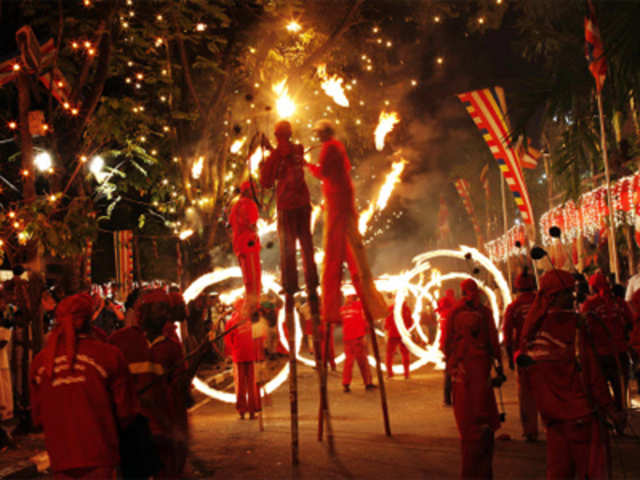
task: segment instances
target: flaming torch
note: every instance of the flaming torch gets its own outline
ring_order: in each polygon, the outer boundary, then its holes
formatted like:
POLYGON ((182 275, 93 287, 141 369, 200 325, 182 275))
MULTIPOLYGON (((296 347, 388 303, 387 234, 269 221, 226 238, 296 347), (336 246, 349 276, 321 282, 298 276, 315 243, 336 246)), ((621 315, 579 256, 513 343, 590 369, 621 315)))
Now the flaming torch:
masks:
POLYGON ((382 151, 384 147, 385 139, 386 135, 393 130, 394 126, 399 122, 399 118, 397 113, 395 112, 388 113, 382 110, 379 117, 379 121, 374 133, 375 143, 376 148, 378 151, 382 151))
POLYGON ((204 165, 204 157, 200 155, 194 163, 193 163, 191 171, 192 175, 192 178, 196 180, 199 179, 202 173, 204 165))
POLYGON ((246 141, 246 137, 242 137, 244 138, 237 139, 234 141, 230 148, 230 153, 234 154, 238 154, 244 145, 246 141))
POLYGON ((280 118, 288 118, 292 116, 296 109, 295 104, 291 98, 288 93, 288 88, 286 84, 286 78, 280 82, 272 86, 272 90, 277 96, 276 105, 276 109, 278 114, 280 118))
POLYGON ((333 99, 335 103, 343 107, 349 107, 349 102, 345 95, 342 85, 343 79, 334 74, 330 78, 326 71, 326 64, 322 64, 317 67, 317 73, 321 80, 322 80, 321 87, 327 95, 333 99))
POLYGON ((249 167, 251 175, 257 174, 259 165, 263 158, 269 157, 271 152, 267 149, 263 149, 260 145, 249 158, 249 167))
POLYGON ((375 212, 384 210, 393 191, 396 185, 400 181, 400 177, 406 165, 406 160, 402 159, 393 163, 390 171, 387 175, 378 195, 376 202, 371 204, 359 217, 359 230, 361 234, 365 234, 369 222, 375 212))

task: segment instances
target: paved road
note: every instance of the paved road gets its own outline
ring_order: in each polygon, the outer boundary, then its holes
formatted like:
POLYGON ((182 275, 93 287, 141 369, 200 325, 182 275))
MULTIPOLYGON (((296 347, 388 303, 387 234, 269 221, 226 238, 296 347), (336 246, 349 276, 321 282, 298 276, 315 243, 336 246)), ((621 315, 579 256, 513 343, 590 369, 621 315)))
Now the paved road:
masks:
MULTIPOLYGON (((457 478, 459 474, 459 443, 452 410, 443 406, 441 389, 442 373, 426 366, 414 373, 410 380, 396 379, 387 382, 393 436, 385 438, 378 391, 365 392, 358 372, 355 372, 351 394, 342 393, 339 373, 332 373, 329 382, 330 404, 335 435, 336 455, 330 457, 325 444, 316 441, 318 397, 316 374, 311 368, 299 366, 300 413, 300 465, 295 469, 291 468, 288 392, 288 384, 283 385, 273 396, 273 404, 264 411, 264 432, 260 432, 258 422, 239 419, 233 405, 211 402, 199 408, 192 416, 192 453, 194 473, 226 479, 243 478, 354 478, 457 478)), ((524 479, 543 479, 545 470, 545 442, 541 441, 535 444, 525 443, 522 438, 518 418, 514 376, 510 375, 503 391, 507 420, 497 435, 507 434, 512 440, 497 440, 494 464, 495 478, 524 479)), ((617 478, 640 478, 640 445, 630 438, 616 440, 614 466, 617 478), (619 459, 624 459, 624 477, 619 459)), ((640 430, 636 420, 636 432, 640 430)))

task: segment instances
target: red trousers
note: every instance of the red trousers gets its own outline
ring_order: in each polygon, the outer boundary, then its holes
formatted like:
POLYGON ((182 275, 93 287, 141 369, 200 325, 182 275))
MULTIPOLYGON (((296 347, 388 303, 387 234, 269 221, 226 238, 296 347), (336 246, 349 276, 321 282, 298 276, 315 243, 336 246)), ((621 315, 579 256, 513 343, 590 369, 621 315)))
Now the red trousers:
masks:
POLYGON ((571 479, 576 478, 593 480, 608 479, 611 475, 611 462, 609 440, 606 429, 600 424, 594 415, 577 421, 552 423, 546 427, 547 439, 547 479, 571 479))
POLYGON ((261 402, 259 392, 255 381, 254 362, 238 362, 234 364, 234 377, 236 393, 236 408, 239 413, 243 414, 247 412, 254 413, 261 410, 261 402))
POLYGON ((246 297, 245 308, 248 308, 248 313, 254 311, 257 307, 259 302, 261 291, 261 275, 260 250, 259 245, 257 248, 247 249, 242 254, 238 255, 238 259, 242 273, 244 288, 245 286, 246 297))
POLYGON ((358 338, 344 341, 345 359, 342 378, 342 385, 350 385, 352 380, 352 373, 354 361, 357 361, 365 386, 371 384, 372 380, 369 365, 367 359, 368 352, 364 337, 360 337, 358 338))
POLYGON ((298 281, 298 274, 296 262, 296 242, 300 243, 307 291, 316 291, 318 284, 318 275, 314 257, 314 253, 310 223, 311 206, 299 208, 278 210, 278 231, 280 243, 280 263, 283 289, 288 293, 293 294, 299 290, 298 281))
POLYGON ((340 317, 339 310, 342 303, 341 285, 342 273, 342 264, 346 260, 354 287, 366 311, 370 313, 374 319, 387 317, 388 309, 381 295, 376 289, 366 256, 363 241, 358 229, 358 217, 354 207, 352 195, 342 192, 335 192, 325 197, 324 250, 325 254, 323 266, 322 281, 322 312, 324 321, 331 323, 340 323, 340 317))
POLYGON ((393 377, 392 364, 393 366, 393 357, 396 350, 399 346, 402 359, 405 380, 409 378, 409 368, 410 360, 409 351, 403 343, 401 338, 397 337, 391 337, 393 338, 388 338, 386 352, 386 360, 388 375, 389 378, 393 377))
POLYGON ((518 396, 520 411, 520 417, 524 436, 529 437, 537 438, 538 434, 538 413, 535 400, 533 393, 529 376, 527 370, 518 368, 518 396))
POLYGON ((494 445, 494 431, 487 426, 482 429, 480 438, 471 440, 461 439, 462 464, 461 475, 462 479, 493 479, 492 464, 494 445))

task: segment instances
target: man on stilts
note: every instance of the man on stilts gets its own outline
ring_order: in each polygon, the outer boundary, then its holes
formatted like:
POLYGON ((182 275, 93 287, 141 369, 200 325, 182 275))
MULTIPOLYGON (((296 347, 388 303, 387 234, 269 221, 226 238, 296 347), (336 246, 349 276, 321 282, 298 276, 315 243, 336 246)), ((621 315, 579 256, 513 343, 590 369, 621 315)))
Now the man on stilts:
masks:
MULTIPOLYGON (((263 145, 272 152, 260 166, 260 183, 265 188, 276 186, 278 231, 280 247, 280 261, 282 284, 286 295, 285 311, 289 335, 289 344, 291 379, 292 419, 292 440, 293 464, 297 464, 297 395, 295 345, 295 335, 293 321, 294 295, 299 290, 296 260, 296 245, 299 241, 302 256, 305 281, 313 328, 314 350, 317 366, 321 363, 321 357, 319 337, 319 305, 317 293, 318 277, 314 256, 311 228, 311 207, 309 191, 304 178, 304 154, 303 145, 291 143, 292 130, 290 122, 282 120, 275 125, 275 134, 277 142, 275 149, 263 137, 263 145)), ((325 421, 329 422, 326 392, 326 373, 324 368, 319 368, 321 397, 321 408, 325 421)))
POLYGON ((323 247, 325 254, 323 263, 322 286, 322 314, 324 323, 340 323, 342 265, 346 259, 354 287, 362 303, 369 325, 372 345, 376 359, 386 433, 390 436, 386 398, 377 342, 373 328, 373 321, 387 316, 388 308, 381 294, 375 287, 361 236, 358 227, 358 216, 355 205, 354 190, 350 175, 351 165, 343 144, 334 137, 334 126, 327 120, 321 120, 316 124, 315 131, 323 144, 317 165, 307 164, 312 174, 321 180, 325 206, 323 247))

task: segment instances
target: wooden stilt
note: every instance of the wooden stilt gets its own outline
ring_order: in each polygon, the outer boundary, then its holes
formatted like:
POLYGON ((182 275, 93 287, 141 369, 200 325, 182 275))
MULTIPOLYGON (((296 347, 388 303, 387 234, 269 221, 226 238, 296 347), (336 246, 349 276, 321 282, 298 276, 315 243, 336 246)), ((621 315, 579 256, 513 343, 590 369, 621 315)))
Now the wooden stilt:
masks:
POLYGON ((381 399, 381 403, 385 432, 386 436, 391 436, 388 410, 386 392, 383 373, 381 367, 381 363, 379 350, 375 332, 375 329, 372 316, 368 309, 363 305, 365 316, 369 325, 369 332, 375 360, 379 387, 381 399))
MULTIPOLYGON (((318 423, 318 441, 322 441, 324 428, 326 425, 328 448, 330 453, 334 453, 334 446, 333 433, 330 416, 329 407, 327 385, 327 370, 326 361, 322 360, 328 358, 328 339, 325 334, 325 340, 324 345, 320 339, 320 319, 318 299, 316 292, 314 291, 308 294, 310 308, 312 319, 314 353, 316 364, 316 369, 318 373, 320 396, 320 401, 318 423), (324 346, 324 356, 321 352, 324 346)), ((329 328, 326 332, 329 333, 329 328)))
POLYGON ((293 319, 293 311, 294 305, 293 294, 287 293, 285 297, 285 318, 289 334, 289 377, 291 429, 291 442, 292 464, 299 465, 299 443, 298 420, 297 372, 295 337, 295 327, 293 319))

